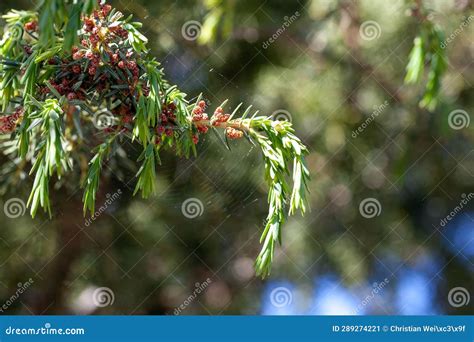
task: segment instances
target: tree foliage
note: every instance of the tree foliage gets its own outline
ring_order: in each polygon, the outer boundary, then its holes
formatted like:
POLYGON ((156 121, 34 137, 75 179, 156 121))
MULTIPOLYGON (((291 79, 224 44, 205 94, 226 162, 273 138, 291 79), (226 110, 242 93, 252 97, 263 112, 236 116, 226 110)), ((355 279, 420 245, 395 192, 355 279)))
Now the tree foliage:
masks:
POLYGON ((126 141, 138 143, 142 147, 135 191, 146 198, 154 193, 156 170, 163 149, 172 150, 176 155, 188 158, 197 154, 196 146, 200 135, 207 133, 209 129, 223 131, 222 141, 244 137, 261 148, 265 165, 265 178, 270 189, 268 199, 269 211, 262 238, 263 248, 256 262, 256 272, 264 277, 269 274, 276 242, 281 242, 281 227, 288 214, 294 214, 298 210, 304 213, 307 209, 305 192, 309 175, 304 158, 308 151, 295 134, 290 122, 277 121, 251 112, 251 106, 238 118, 238 108, 231 114, 225 114, 224 104, 216 108, 212 116, 206 113, 207 103, 199 97, 192 101, 176 87, 167 82, 159 63, 150 54, 147 48, 147 39, 139 30, 141 25, 106 4, 96 5, 94 1, 76 2, 45 0, 41 3, 39 12, 13 10, 6 15, 7 25, 0 49, 1 104, 10 125, 0 127, 2 133, 11 135, 20 158, 32 163, 31 173, 34 179, 28 204, 33 217, 41 207, 51 216, 50 184, 54 178, 68 177, 69 172, 82 164, 77 151, 93 151, 83 184, 84 212, 94 212, 101 181, 101 170, 105 162, 117 150, 116 146, 126 141))
POLYGON ((415 38, 413 47, 410 53, 409 60, 406 69, 405 83, 410 84, 414 84, 422 82, 425 68, 428 64, 428 74, 424 94, 420 102, 420 107, 433 111, 436 107, 438 102, 438 97, 441 86, 441 78, 447 66, 447 59, 443 48, 444 34, 442 30, 435 24, 429 20, 426 9, 419 4, 413 9, 413 16, 421 21, 420 32, 415 38))

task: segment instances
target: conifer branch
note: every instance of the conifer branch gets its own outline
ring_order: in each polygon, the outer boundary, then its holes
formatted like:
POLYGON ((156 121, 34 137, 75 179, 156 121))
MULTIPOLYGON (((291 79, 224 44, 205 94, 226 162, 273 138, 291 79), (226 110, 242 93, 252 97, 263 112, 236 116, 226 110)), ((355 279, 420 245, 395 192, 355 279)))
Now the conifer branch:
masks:
POLYGON ((447 66, 447 59, 445 50, 443 49, 444 39, 444 32, 428 19, 424 12, 424 8, 421 8, 421 2, 413 10, 414 16, 421 21, 421 27, 420 34, 415 37, 412 49, 409 56, 409 61, 406 68, 405 84, 417 84, 422 82, 425 66, 429 68, 423 96, 418 105, 422 108, 426 108, 431 111, 435 110, 438 103, 438 97, 441 86, 441 78, 446 70, 447 66))
POLYGON ((38 126, 40 133, 40 141, 38 145, 38 150, 35 161, 31 170, 30 174, 35 174, 35 178, 30 196, 28 200, 28 204, 31 208, 31 215, 34 217, 37 211, 40 206, 51 215, 51 211, 49 195, 49 185, 50 177, 56 174, 59 178, 69 168, 69 159, 64 148, 65 144, 61 118, 63 112, 57 100, 53 99, 48 99, 43 103, 38 102, 33 98, 30 99, 38 109, 29 115, 29 119, 33 122, 29 128, 31 130, 38 126))
POLYGON ((84 215, 86 215, 88 209, 91 214, 94 214, 95 210, 95 206, 96 198, 100 182, 100 178, 103 162, 110 152, 113 143, 118 136, 117 134, 111 136, 103 143, 98 147, 95 154, 92 158, 89 164, 89 167, 86 179, 84 183, 84 187, 83 204, 84 215))
POLYGON ((264 277, 269 274, 276 244, 281 242, 281 228, 288 216, 299 211, 304 214, 307 209, 306 194, 309 175, 304 159, 308 151, 295 134, 290 122, 275 121, 256 112, 251 118, 251 107, 247 108, 239 118, 240 105, 230 114, 224 112, 226 101, 216 108, 211 117, 206 112, 208 105, 199 96, 192 104, 179 88, 168 83, 158 62, 148 54, 147 38, 140 33, 141 24, 134 22, 105 3, 93 11, 95 1, 80 2, 53 0, 45 0, 40 4, 40 13, 11 11, 5 18, 8 22, 0 49, 0 92, 2 109, 14 111, 0 120, 0 132, 11 135, 17 147, 19 156, 32 163, 31 174, 34 178, 31 194, 28 202, 33 217, 40 206, 51 215, 49 186, 53 176, 61 177, 74 168, 75 157, 69 156, 69 151, 86 153, 90 161, 83 187, 84 214, 93 213, 101 179, 101 170, 106 159, 111 158, 122 140, 128 139, 140 145, 142 149, 134 194, 140 192, 143 197, 148 197, 155 192, 156 170, 162 149, 172 150, 176 155, 188 158, 197 154, 198 139, 210 129, 224 131, 222 141, 227 145, 229 139, 239 139, 244 137, 261 148, 265 169, 265 180, 269 188, 269 210, 261 239, 262 249, 256 261, 256 272, 264 277), (80 35, 72 37, 79 27, 80 35), (97 146, 92 154, 88 152, 97 146))

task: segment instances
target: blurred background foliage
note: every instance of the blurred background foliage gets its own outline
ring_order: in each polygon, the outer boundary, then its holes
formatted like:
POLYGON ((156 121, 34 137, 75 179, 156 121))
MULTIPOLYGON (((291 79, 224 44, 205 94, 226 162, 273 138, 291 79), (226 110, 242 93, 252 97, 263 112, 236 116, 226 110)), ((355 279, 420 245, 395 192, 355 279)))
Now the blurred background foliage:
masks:
MULTIPOLYGON (((120 188, 122 195, 90 226, 82 216, 81 193, 71 185, 53 192, 55 217, 32 220, 26 215, 15 220, 0 214, 0 302, 6 302, 30 277, 34 282, 5 312, 9 314, 32 313, 171 314, 194 292, 196 284, 211 279, 210 285, 184 308, 180 314, 472 314, 472 302, 456 309, 448 303, 448 290, 461 286, 473 292, 474 214, 471 201, 444 227, 440 223, 463 199, 462 195, 474 192, 473 124, 457 131, 450 127, 448 117, 453 110, 462 110, 472 115, 474 106, 473 37, 474 25, 471 21, 446 47, 448 62, 436 108, 432 113, 418 106, 425 85, 404 85, 405 69, 414 38, 423 24, 410 14, 411 1, 379 1, 279 0, 133 1, 119 0, 111 4, 142 21, 154 55, 162 62, 169 79, 193 97, 201 92, 214 107, 228 97, 232 107, 243 101, 269 115, 281 113, 290 117, 300 137, 310 149, 308 163, 312 173, 310 201, 312 210, 306 217, 291 218, 283 230, 283 246, 277 250, 271 278, 263 281, 254 277, 253 262, 260 248, 258 240, 267 209, 260 154, 244 141, 234 142, 230 153, 210 134, 199 146, 199 158, 180 161, 170 154, 164 157, 157 176, 158 194, 148 201, 132 197, 134 168, 125 159, 107 165, 107 182, 97 206, 120 188), (201 216, 188 220, 181 212, 181 204, 188 198, 197 198, 205 205, 201 216), (114 292, 114 304, 101 308, 93 304, 92 294, 98 287, 108 287, 114 292), (358 207, 365 198, 375 198, 380 204, 380 214, 373 218, 363 218, 358 207), (184 24, 193 19, 203 24, 199 40, 186 40, 181 31, 184 24), (377 38, 362 39, 359 27, 370 19, 381 27, 377 38), (264 44, 297 12, 297 17, 272 44, 264 44), (289 300, 275 305, 275 289, 284 288, 289 300), (368 118, 372 118, 362 132, 354 133, 368 118), (374 294, 381 283, 387 284, 374 294)), ((422 1, 431 11, 430 17, 448 36, 457 31, 464 19, 473 14, 471 1, 422 1)), ((17 183, 2 196, 2 204, 10 197, 26 198, 32 180, 12 172, 2 174, 2 183, 17 183)), ((31 0, 1 0, 0 10, 32 8, 31 0)), ((132 160, 138 153, 132 144, 125 149, 132 160)))

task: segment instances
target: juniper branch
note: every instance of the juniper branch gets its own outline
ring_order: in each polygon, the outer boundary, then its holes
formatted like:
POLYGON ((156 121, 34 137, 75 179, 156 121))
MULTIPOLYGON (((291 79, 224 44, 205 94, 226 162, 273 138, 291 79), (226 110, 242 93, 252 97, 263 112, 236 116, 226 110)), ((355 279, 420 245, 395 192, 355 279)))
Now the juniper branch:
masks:
POLYGON ((90 142, 82 136, 101 140, 92 155, 84 184, 84 213, 94 212, 104 159, 113 157, 118 136, 134 141, 143 147, 135 190, 148 198, 155 190, 156 165, 160 162, 159 155, 162 149, 170 149, 179 156, 189 157, 197 154, 196 146, 200 136, 211 129, 224 129, 225 140, 246 137, 261 148, 265 167, 265 180, 269 188, 268 200, 269 210, 261 239, 262 249, 256 261, 256 272, 264 277, 269 274, 276 244, 281 242, 281 227, 289 215, 307 211, 306 194, 309 175, 304 159, 308 151, 294 133, 291 123, 276 121, 256 113, 249 118, 251 106, 237 119, 240 105, 230 114, 224 114, 225 100, 210 119, 205 112, 207 106, 200 96, 192 103, 178 87, 168 84, 158 62, 149 55, 146 45, 147 39, 138 31, 142 24, 133 22, 107 5, 103 5, 90 16, 83 16, 92 10, 91 0, 84 3, 54 0, 44 0, 40 6, 41 12, 11 12, 7 17, 8 23, 0 50, 0 76, 3 108, 14 108, 16 113, 24 112, 22 119, 17 114, 6 117, 9 125, 0 129, 13 135, 20 156, 32 162, 31 174, 35 176, 29 201, 32 217, 41 206, 51 215, 49 184, 53 175, 60 177, 72 168, 74 159, 67 151, 90 151, 90 142), (77 27, 77 16, 83 15, 80 20, 80 46, 74 46, 71 52, 67 49, 77 40, 70 35, 77 27), (97 117, 103 114, 109 115, 110 123, 107 127, 97 127, 97 117), (45 23, 49 14, 56 24, 46 27, 45 23), (36 151, 32 159, 27 152, 36 151))

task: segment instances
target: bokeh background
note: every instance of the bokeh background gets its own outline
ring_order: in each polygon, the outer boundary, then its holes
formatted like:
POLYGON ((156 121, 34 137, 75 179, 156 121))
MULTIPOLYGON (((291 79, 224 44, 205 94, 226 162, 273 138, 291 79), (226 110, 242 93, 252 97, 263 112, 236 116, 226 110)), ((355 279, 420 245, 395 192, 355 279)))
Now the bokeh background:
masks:
MULTIPOLYGON (((471 1, 421 1, 432 11, 431 18, 448 35, 458 32, 446 48, 450 63, 443 79, 438 108, 432 112, 417 107, 424 86, 404 86, 403 80, 409 52, 421 24, 408 13, 412 1, 247 0, 167 1, 111 1, 114 6, 142 21, 153 53, 161 61, 169 80, 193 97, 202 92, 213 107, 229 97, 231 108, 241 102, 252 104, 263 113, 291 120, 309 150, 311 212, 307 216, 290 218, 283 230, 283 245, 277 249, 271 277, 264 280, 255 277, 252 265, 260 247, 259 239, 267 208, 260 152, 245 141, 233 142, 230 153, 211 134, 198 145, 199 157, 188 160, 177 159, 173 154, 164 155, 157 177, 158 193, 148 201, 133 196, 136 146, 126 145, 123 157, 108 163, 98 206, 105 210, 94 222, 82 218, 81 191, 66 180, 54 192, 54 219, 40 216, 33 221, 27 214, 13 219, 0 210, 0 303, 3 314, 398 314, 472 314, 474 255, 474 174, 473 125, 469 122, 474 109, 473 19, 460 31, 460 24, 474 14, 471 1), (453 110, 466 113, 461 129, 448 120, 453 110), (198 205, 196 215, 183 212, 183 203, 192 198, 198 205), (372 23, 372 33, 359 30, 366 21, 372 23)), ((8 159, 2 158, 2 207, 11 198, 27 199, 31 178, 8 168, 8 159)), ((1 0, 0 10, 32 8, 30 0, 1 0)))

